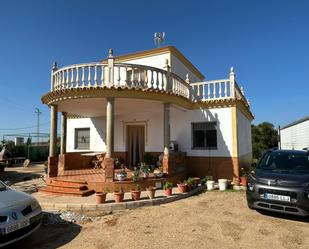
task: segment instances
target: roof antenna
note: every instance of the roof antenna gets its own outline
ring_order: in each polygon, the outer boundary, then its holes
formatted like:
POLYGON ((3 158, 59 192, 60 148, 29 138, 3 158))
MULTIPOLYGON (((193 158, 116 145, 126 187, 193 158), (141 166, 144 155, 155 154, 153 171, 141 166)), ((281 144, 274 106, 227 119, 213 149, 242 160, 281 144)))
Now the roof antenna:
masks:
POLYGON ((154 35, 154 42, 156 47, 159 48, 161 44, 165 39, 165 32, 155 32, 154 35))

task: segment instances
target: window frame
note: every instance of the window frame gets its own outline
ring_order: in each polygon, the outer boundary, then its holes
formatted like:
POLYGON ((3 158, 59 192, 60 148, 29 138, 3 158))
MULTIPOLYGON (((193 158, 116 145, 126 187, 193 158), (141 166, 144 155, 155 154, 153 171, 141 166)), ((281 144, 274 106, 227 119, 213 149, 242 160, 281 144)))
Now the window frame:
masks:
POLYGON ((90 150, 90 137, 91 139, 90 132, 90 127, 83 127, 79 128, 75 128, 74 131, 74 149, 77 150, 90 150), (78 147, 78 131, 84 131, 82 130, 86 131, 86 129, 89 133, 89 140, 88 147, 78 147))
MULTIPOLYGON (((218 148, 218 141, 217 122, 215 121, 208 121, 204 122, 191 122, 191 150, 217 150, 218 148), (194 125, 197 124, 207 124, 208 122, 208 124, 213 123, 215 129, 209 129, 208 130, 217 132, 216 133, 216 146, 207 146, 207 136, 205 131, 205 138, 204 136, 205 147, 194 147, 194 125)), ((205 130, 206 131, 207 131, 207 129, 205 130)))

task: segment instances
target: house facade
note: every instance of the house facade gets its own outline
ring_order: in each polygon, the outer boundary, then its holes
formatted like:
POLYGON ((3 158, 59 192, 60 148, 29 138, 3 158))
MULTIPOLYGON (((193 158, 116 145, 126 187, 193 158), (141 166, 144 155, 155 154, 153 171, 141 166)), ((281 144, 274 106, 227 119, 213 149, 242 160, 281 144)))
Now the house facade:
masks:
POLYGON ((168 175, 176 174, 179 167, 185 167, 189 175, 202 177, 227 178, 238 182, 240 168, 249 165, 252 156, 251 137, 251 122, 254 118, 251 112, 249 103, 236 81, 233 67, 224 79, 207 81, 201 72, 180 52, 175 47, 169 46, 115 57, 110 49, 108 58, 96 63, 77 64, 60 68, 54 65, 51 75, 51 90, 42 97, 42 102, 51 108, 51 131, 49 165, 49 177, 57 176, 61 171, 85 167, 89 161, 78 156, 93 153, 104 153, 106 175, 112 174, 114 157, 122 158, 126 166, 133 167, 144 160, 145 155, 149 154, 155 157, 163 154, 163 166, 168 175), (57 113, 61 113, 61 148, 60 155, 56 154, 57 113))
POLYGON ((301 119, 284 126, 284 127, 280 128, 280 144, 281 149, 297 150, 301 150, 305 148, 309 148, 309 116, 308 116, 301 119))

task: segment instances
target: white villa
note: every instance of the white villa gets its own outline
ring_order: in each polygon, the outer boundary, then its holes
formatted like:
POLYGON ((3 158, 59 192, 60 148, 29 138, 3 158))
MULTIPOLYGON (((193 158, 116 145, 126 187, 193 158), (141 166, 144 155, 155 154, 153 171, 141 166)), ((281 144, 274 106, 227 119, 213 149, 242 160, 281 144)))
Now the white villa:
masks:
POLYGON ((239 169, 249 165, 252 156, 251 135, 251 122, 254 117, 250 110, 250 105, 241 87, 237 84, 233 67, 224 79, 216 80, 206 80, 203 74, 178 50, 173 45, 124 55, 114 56, 111 49, 107 58, 99 62, 78 64, 57 68, 56 63, 51 72, 51 90, 42 97, 42 102, 51 108, 51 133, 48 177, 57 177, 65 171, 90 168, 89 155, 99 153, 105 154, 105 180, 113 177, 113 158, 122 158, 126 167, 131 168, 144 161, 146 153, 157 157, 163 153, 163 168, 168 175, 172 176, 184 171, 189 175, 201 177, 212 176, 216 179, 223 178, 232 179, 236 185, 239 181, 239 169), (61 113, 61 143, 60 156, 56 152, 57 112, 61 113))

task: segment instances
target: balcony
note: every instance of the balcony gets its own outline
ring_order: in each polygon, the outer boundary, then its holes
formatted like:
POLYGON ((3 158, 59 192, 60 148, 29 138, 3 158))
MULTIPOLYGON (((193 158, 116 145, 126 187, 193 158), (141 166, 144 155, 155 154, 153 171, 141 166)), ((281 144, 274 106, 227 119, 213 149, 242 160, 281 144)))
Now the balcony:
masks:
POLYGON ((58 92, 64 90, 71 89, 130 89, 154 92, 166 93, 182 97, 188 101, 193 103, 198 102, 206 102, 239 99, 243 100, 245 104, 249 107, 249 101, 245 98, 243 89, 239 87, 235 80, 234 72, 232 67, 228 79, 199 82, 191 82, 187 74, 186 80, 171 72, 170 68, 166 62, 166 70, 148 66, 142 65, 122 63, 114 63, 113 57, 108 59, 108 63, 97 63, 77 64, 68 66, 58 69, 55 65, 52 71, 51 80, 51 92, 58 92))

